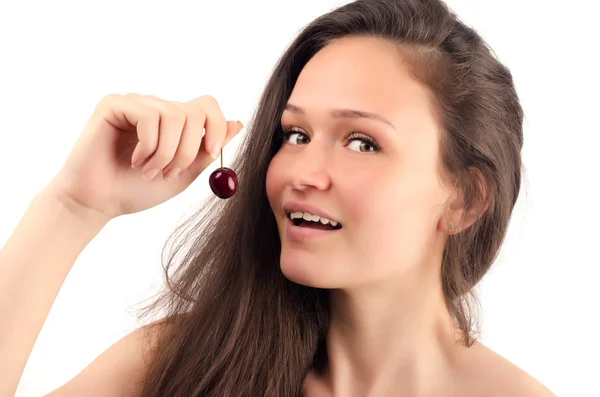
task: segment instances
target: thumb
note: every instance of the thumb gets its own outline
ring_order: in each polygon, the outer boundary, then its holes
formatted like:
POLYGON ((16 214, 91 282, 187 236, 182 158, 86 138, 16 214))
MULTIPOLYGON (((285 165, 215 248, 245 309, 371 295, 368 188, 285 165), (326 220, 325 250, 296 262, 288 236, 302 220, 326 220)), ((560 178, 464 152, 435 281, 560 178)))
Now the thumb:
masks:
POLYGON ((227 121, 227 131, 225 139, 225 144, 229 142, 229 140, 239 133, 244 127, 243 123, 240 121, 227 121))
MULTIPOLYGON (((192 164, 188 167, 187 172, 183 172, 180 174, 180 178, 186 178, 185 174, 187 174, 187 180, 183 183, 189 184, 199 176, 206 168, 210 164, 214 161, 204 150, 204 140, 203 140, 199 154, 192 164)), ((223 146, 227 145, 244 127, 243 123, 240 121, 226 121, 227 129, 224 141, 223 146)))

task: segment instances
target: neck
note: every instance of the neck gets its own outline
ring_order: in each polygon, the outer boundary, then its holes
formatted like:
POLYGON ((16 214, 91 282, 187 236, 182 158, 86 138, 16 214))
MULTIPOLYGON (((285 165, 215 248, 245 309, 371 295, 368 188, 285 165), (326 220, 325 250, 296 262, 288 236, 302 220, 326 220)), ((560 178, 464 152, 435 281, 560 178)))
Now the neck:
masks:
POLYGON ((398 279, 387 284, 348 290, 332 290, 330 295, 331 319, 327 337, 328 366, 323 380, 334 395, 347 396, 424 395, 440 388, 445 378, 450 377, 454 358, 463 349, 457 341, 457 331, 445 305, 440 283, 430 282, 426 288, 425 283, 405 278, 401 288, 398 279))

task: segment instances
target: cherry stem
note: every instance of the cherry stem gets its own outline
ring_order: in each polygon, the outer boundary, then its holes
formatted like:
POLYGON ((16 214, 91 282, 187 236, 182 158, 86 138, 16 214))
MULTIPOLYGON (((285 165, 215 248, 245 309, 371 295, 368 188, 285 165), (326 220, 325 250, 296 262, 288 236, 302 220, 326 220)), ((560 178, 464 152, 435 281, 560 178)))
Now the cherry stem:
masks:
POLYGON ((223 150, 221 147, 220 151, 221 153, 220 152, 221 156, 220 154, 221 160, 221 170, 223 167, 223 150))

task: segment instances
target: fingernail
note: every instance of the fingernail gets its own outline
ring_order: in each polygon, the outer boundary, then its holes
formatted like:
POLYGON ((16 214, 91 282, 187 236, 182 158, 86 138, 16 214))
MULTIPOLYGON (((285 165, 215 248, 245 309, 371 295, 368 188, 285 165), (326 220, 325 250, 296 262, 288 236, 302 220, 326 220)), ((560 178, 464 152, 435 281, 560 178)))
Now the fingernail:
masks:
POLYGON ((220 142, 216 142, 212 147, 211 153, 211 157, 214 159, 215 159, 220 156, 221 144, 220 142))
POLYGON ((133 168, 138 168, 143 163, 145 159, 141 158, 143 159, 139 159, 136 163, 133 164, 133 168))
POLYGON ((144 178, 149 181, 150 181, 159 173, 159 169, 150 169, 144 173, 144 178))
POLYGON ((240 125, 240 129, 243 129, 244 128, 244 124, 240 121, 238 121, 236 122, 240 125))
POLYGON ((165 179, 169 180, 173 180, 181 171, 181 169, 179 168, 174 168, 170 170, 165 174, 165 179))

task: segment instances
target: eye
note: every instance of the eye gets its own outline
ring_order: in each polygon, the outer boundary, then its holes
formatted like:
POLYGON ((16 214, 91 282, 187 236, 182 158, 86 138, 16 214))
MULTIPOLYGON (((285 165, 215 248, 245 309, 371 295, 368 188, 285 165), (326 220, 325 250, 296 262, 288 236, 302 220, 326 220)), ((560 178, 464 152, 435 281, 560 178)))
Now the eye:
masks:
MULTIPOLYGON (((363 153, 370 152, 377 152, 381 150, 381 148, 375 140, 369 136, 365 134, 357 132, 353 132, 344 138, 344 141, 349 142, 347 146, 352 150, 363 153)), ((287 126, 283 126, 281 135, 282 143, 287 143, 293 145, 297 145, 308 144, 310 141, 310 137, 304 132, 295 127, 287 126)))
POLYGON ((283 127, 282 136, 283 143, 288 143, 292 145, 299 145, 309 143, 310 139, 307 134, 293 127, 283 127))
POLYGON ((373 139, 366 135, 358 132, 353 132, 345 139, 350 142, 347 147, 348 147, 352 150, 359 152, 377 152, 381 150, 381 148, 373 139))

